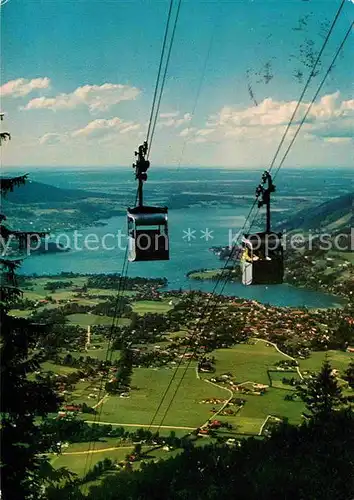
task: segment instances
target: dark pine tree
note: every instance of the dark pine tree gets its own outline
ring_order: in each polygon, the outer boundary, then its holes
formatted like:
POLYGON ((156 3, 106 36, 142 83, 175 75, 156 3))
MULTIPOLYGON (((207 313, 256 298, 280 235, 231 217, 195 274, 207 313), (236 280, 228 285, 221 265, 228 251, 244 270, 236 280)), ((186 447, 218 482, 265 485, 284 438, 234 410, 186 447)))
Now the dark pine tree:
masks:
POLYGON ((305 387, 300 387, 299 392, 301 397, 305 403, 306 407, 310 414, 305 416, 314 419, 326 419, 337 409, 343 404, 344 400, 342 395, 342 391, 334 375, 330 362, 326 359, 323 363, 320 372, 315 377, 310 379, 305 387))
MULTIPOLYGON (((59 406, 59 401, 48 379, 40 378, 34 379, 29 376, 39 368, 42 360, 40 346, 45 334, 44 326, 33 324, 26 319, 13 317, 8 313, 14 302, 22 295, 17 283, 15 270, 20 266, 24 248, 24 243, 30 241, 35 234, 18 231, 12 231, 2 224, 7 217, 0 215, 0 241, 1 245, 0 270, 0 318, 1 394, 1 491, 3 500, 17 500, 38 499, 42 497, 45 481, 59 481, 66 471, 57 472, 52 469, 45 454, 56 449, 56 441, 55 436, 41 432, 37 422, 51 412, 56 412, 59 406)), ((15 187, 25 183, 26 176, 9 178, 1 178, 1 195, 5 195, 15 187)), ((4 131, 1 135, 1 142, 11 136, 4 131)))

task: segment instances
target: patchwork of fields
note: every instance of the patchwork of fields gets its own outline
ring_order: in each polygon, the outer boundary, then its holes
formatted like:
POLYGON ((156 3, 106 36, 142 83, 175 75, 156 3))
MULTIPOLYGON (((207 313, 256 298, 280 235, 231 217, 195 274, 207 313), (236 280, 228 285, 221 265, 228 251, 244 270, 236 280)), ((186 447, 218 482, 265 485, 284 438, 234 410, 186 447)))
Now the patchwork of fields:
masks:
MULTIPOLYGON (((268 415, 288 419, 290 423, 301 423, 304 404, 299 400, 288 401, 285 397, 294 393, 294 387, 284 382, 284 378, 300 380, 300 373, 293 368, 280 371, 277 363, 290 359, 270 343, 256 339, 227 348, 217 349, 209 354, 215 358, 215 373, 198 373, 196 361, 170 361, 164 367, 134 367, 131 383, 131 392, 127 395, 110 395, 104 398, 100 406, 98 422, 134 428, 142 427, 158 429, 162 435, 174 430, 177 435, 185 435, 214 418, 232 425, 232 429, 222 430, 219 435, 236 436, 259 435, 268 415), (241 398, 245 403, 240 406, 230 406, 232 413, 225 415, 218 414, 223 404, 232 398, 241 398), (241 387, 251 387, 256 383, 267 387, 263 392, 244 392, 229 384, 230 380, 241 387), (230 378, 219 381, 225 373, 230 378), (210 379, 218 379, 218 383, 210 383, 210 379), (160 405, 164 394, 165 401, 160 405), (219 400, 213 403, 207 400, 219 400)), ((88 289, 82 297, 77 291, 79 287, 85 287, 86 277, 69 278, 72 283, 69 287, 51 292, 46 288, 49 278, 34 279, 24 294, 25 299, 41 302, 35 309, 42 311, 58 308, 64 303, 73 303, 84 306, 94 306, 116 294, 115 290, 99 289, 88 289), (43 302, 49 294, 52 300, 43 302)), ((97 325, 108 326, 112 325, 112 317, 102 314, 77 312, 66 316, 67 323, 81 327, 87 333, 89 341, 85 351, 67 350, 74 360, 85 355, 103 362, 106 358, 108 342, 102 335, 90 333, 90 328, 97 325)), ((79 380, 66 397, 66 404, 86 403, 90 406, 97 405, 105 394, 102 378, 98 376, 79 380)), ((311 352, 310 358, 299 360, 299 370, 301 374, 318 371, 326 355, 340 378, 354 354, 340 351, 311 352)), ((77 443, 69 446, 61 456, 52 458, 56 467, 67 466, 81 476, 85 468, 88 443, 77 443)), ((165 314, 173 308, 178 299, 164 298, 160 300, 136 300, 134 291, 124 293, 129 300, 133 312, 141 316, 150 313, 165 314)), ((120 461, 132 450, 132 446, 121 447, 118 439, 108 438, 95 444, 95 452, 92 458, 92 465, 106 457, 120 461)), ((144 349, 163 349, 171 343, 184 337, 188 332, 182 324, 180 331, 166 332, 156 345, 147 345, 144 349)), ((75 367, 47 362, 42 365, 42 370, 66 376, 79 370, 75 367)), ((31 309, 17 309, 12 311, 12 315, 25 317, 31 315, 31 309)), ((120 317, 117 326, 128 326, 131 320, 127 317, 120 317)), ((80 418, 90 422, 95 420, 94 415, 80 414, 80 418)), ((120 358, 120 351, 111 352, 112 363, 120 358)), ((169 454, 158 449, 153 456, 158 458, 169 454)))

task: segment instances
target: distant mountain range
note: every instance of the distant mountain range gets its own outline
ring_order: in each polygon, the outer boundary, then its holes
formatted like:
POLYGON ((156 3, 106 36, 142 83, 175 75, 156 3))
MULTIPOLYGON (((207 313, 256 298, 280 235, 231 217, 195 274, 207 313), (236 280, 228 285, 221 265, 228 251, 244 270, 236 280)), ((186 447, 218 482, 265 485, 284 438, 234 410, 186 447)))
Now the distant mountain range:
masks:
POLYGON ((347 231, 350 227, 354 227, 354 192, 333 199, 316 206, 298 212, 281 223, 277 225, 277 230, 285 230, 289 231, 298 230, 324 230, 332 232, 347 231))
POLYGON ((90 226, 95 224, 102 225, 101 221, 117 215, 122 215, 126 213, 124 207, 128 205, 126 200, 122 199, 117 200, 117 196, 111 193, 87 190, 59 188, 48 184, 32 181, 28 181, 25 185, 17 187, 14 191, 1 198, 2 211, 6 216, 11 229, 30 230, 37 230, 51 232, 59 230, 72 230, 90 226))
MULTIPOLYGON (((15 216, 19 221, 24 223, 29 218, 33 220, 34 216, 45 228, 49 225, 55 229, 54 219, 59 217, 61 221, 61 226, 71 225, 75 219, 78 224, 88 225, 94 221, 125 213, 125 207, 130 201, 118 198, 113 193, 96 192, 87 190, 59 188, 48 184, 33 181, 29 181, 24 185, 19 187, 2 199, 4 214, 15 216), (59 213, 55 214, 42 209, 54 209, 59 213)), ((276 230, 288 231, 301 230, 325 230, 335 233, 339 231, 347 230, 354 226, 354 192, 333 199, 316 206, 302 210, 284 219, 275 226, 276 230)))
POLYGON ((65 189, 56 187, 48 184, 28 180, 25 185, 23 185, 16 188, 13 192, 9 192, 5 198, 8 202, 18 204, 58 203, 70 201, 76 201, 91 198, 112 198, 112 194, 109 195, 101 192, 95 192, 76 189, 65 189))

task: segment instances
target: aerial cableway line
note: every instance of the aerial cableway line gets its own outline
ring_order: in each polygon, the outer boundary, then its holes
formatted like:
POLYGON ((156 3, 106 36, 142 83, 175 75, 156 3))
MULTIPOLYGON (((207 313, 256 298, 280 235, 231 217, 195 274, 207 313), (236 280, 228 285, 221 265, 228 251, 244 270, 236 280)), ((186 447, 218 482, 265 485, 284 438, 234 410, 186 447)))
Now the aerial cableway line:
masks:
MULTIPOLYGON (((206 302, 205 307, 201 314, 197 325, 184 352, 185 353, 195 344, 196 336, 198 332, 198 326, 205 317, 209 309, 209 317, 207 323, 209 323, 216 308, 217 302, 219 298, 222 294, 229 278, 229 272, 225 273, 233 257, 237 242, 236 242, 228 257, 220 275, 217 280, 211 295, 206 302), (221 290, 218 295, 214 295, 220 282, 223 283, 221 290), (216 298, 214 305, 211 305, 211 298, 216 298)), ((277 175, 295 141, 298 134, 312 106, 324 84, 347 40, 353 28, 352 22, 335 54, 330 65, 315 94, 282 160, 277 169, 273 178, 277 175)), ((162 426, 190 365, 192 356, 187 363, 181 378, 178 382, 171 399, 164 413, 159 425, 159 429, 162 426)), ((182 363, 183 358, 182 356, 174 372, 151 421, 150 428, 159 412, 166 398, 178 370, 182 363)), ((242 228, 238 234, 242 234, 248 223, 257 204, 257 198, 253 203, 242 228)), ((328 34, 331 34, 340 14, 343 5, 343 1, 328 34)), ((281 144, 278 148, 279 151, 284 140, 286 134, 289 130, 295 115, 291 118, 284 135, 281 144)), ((258 205, 258 209, 251 222, 248 230, 250 231, 256 220, 260 208, 258 205)), ((272 169, 272 164, 269 169, 265 174, 269 173, 272 169)), ((198 346, 192 350, 194 355, 198 346)), ((319 58, 315 63, 315 67, 319 63, 319 58)), ((329 36, 327 36, 324 44, 327 43, 329 36)), ((314 67, 311 72, 311 76, 314 72, 314 67)), ((301 99, 305 93, 306 89, 302 94, 301 99)), ((308 81, 305 86, 307 89, 308 81)), ((323 47, 320 52, 323 53, 323 47)))
MULTIPOLYGON (((145 210, 145 214, 142 213, 141 208, 146 209, 158 207, 144 207, 143 202, 143 183, 147 178, 146 172, 150 165, 147 159, 148 149, 148 141, 150 138, 150 147, 154 133, 158 116, 171 54, 173 42, 179 15, 181 0, 179 0, 171 39, 161 85, 158 101, 156 106, 156 100, 159 87, 164 55, 166 50, 169 28, 174 4, 174 0, 171 0, 169 7, 164 36, 156 82, 146 141, 138 148, 138 152, 135 153, 138 158, 134 166, 138 182, 138 186, 133 209, 128 209, 128 227, 131 231, 128 235, 128 244, 127 244, 115 302, 115 308, 109 335, 105 359, 105 365, 106 369, 101 378, 98 399, 101 401, 108 375, 108 368, 111 361, 113 352, 112 345, 116 333, 117 321, 120 317, 123 309, 122 299, 126 284, 127 279, 129 262, 133 260, 151 260, 149 258, 141 259, 134 259, 131 254, 132 244, 131 238, 135 236, 134 232, 141 221, 145 225, 156 221, 153 217, 157 214, 164 217, 166 232, 167 232, 167 208, 158 209, 157 211, 145 210)), ((92 449, 95 449, 95 444, 91 438, 89 445, 84 472, 84 476, 92 463, 92 449)), ((99 424, 101 418, 103 403, 99 407, 99 412, 95 414, 94 424, 99 424)), ((129 341, 127 341, 125 346, 129 348, 129 341)), ((157 222, 163 222, 161 217, 157 222)), ((152 260, 162 260, 161 258, 152 260)))
POLYGON ((135 177, 138 182, 138 203, 135 207, 127 209, 128 236, 129 253, 128 257, 129 261, 154 261, 169 260, 168 207, 148 206, 144 204, 143 191, 144 184, 147 180, 147 172, 150 166, 149 156, 154 136, 167 75, 182 0, 178 0, 172 31, 168 44, 168 35, 174 4, 174 0, 171 0, 168 15, 163 43, 153 99, 146 140, 135 153, 137 159, 133 166, 135 170, 135 177), (167 54, 165 62, 164 57, 167 49, 167 54))

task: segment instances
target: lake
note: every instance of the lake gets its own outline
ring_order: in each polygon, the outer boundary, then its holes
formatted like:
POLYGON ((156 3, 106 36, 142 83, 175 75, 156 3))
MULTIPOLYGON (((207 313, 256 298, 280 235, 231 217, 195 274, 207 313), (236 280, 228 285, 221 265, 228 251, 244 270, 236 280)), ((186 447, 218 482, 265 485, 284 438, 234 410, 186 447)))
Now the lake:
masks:
MULTIPOLYGON (((207 281, 202 282, 188 279, 185 274, 193 269, 223 267, 224 263, 218 260, 209 249, 212 245, 223 245, 228 241, 229 233, 234 237, 244 220, 244 216, 230 209, 200 209, 191 210, 187 209, 171 210, 169 215, 170 233, 170 261, 129 263, 128 276, 165 277, 169 280, 168 289, 190 289, 208 292, 215 290, 215 283, 207 281), (202 237, 207 228, 211 236, 208 242, 202 237), (195 232, 188 242, 187 236, 188 228, 195 232)), ((87 228, 76 233, 77 250, 73 249, 68 252, 33 256, 25 260, 22 267, 22 273, 55 274, 63 271, 82 273, 121 273, 125 254, 124 246, 126 242, 126 217, 115 217, 108 220, 106 226, 87 228), (106 248, 115 245, 114 249, 102 248, 103 239, 108 234, 113 236, 106 238, 106 248), (121 245, 118 249, 118 238, 112 238, 120 232, 121 245), (95 242, 92 235, 97 235, 95 242), (90 249, 99 246, 98 250, 90 249)), ((279 306, 322 308, 339 306, 342 300, 326 294, 297 288, 287 285, 258 286, 246 287, 238 283, 227 283, 222 290, 222 282, 214 292, 233 295, 279 306)), ((72 247, 75 242, 75 234, 68 232, 64 235, 57 240, 72 247)))
MULTIPOLYGON (((207 291, 214 291, 215 283, 194 281, 186 278, 186 273, 194 269, 223 267, 223 263, 219 261, 209 249, 210 247, 227 245, 243 225, 253 199, 256 187, 260 180, 262 170, 202 168, 152 168, 144 188, 148 203, 169 206, 170 261, 129 263, 128 276, 165 277, 169 280, 168 289, 191 289, 207 291)), ((122 270, 126 229, 126 219, 122 216, 109 219, 104 227, 93 227, 78 231, 75 244, 75 233, 68 232, 57 240, 72 248, 71 252, 33 256, 23 262, 22 273, 55 274, 64 271, 83 273, 116 273, 122 270), (84 239, 90 234, 100 242, 94 251, 92 243, 83 248, 84 239), (103 240, 113 249, 108 250, 102 247, 103 240), (121 240, 121 248, 118 248, 118 233, 121 240)), ((274 198, 273 217, 282 218, 286 212, 294 212, 309 205, 321 203, 329 199, 351 191, 353 183, 353 172, 349 169, 294 169, 282 169, 276 180, 277 189, 274 198)), ((125 206, 122 200, 134 198, 136 186, 131 168, 77 168, 29 169, 30 179, 64 188, 74 188, 113 193, 117 196, 117 207, 125 206)), ((287 285, 258 286, 246 287, 237 283, 227 283, 222 290, 223 294, 234 295, 280 306, 301 306, 321 308, 338 306, 342 303, 341 299, 322 293, 300 289, 287 285)), ((220 292, 221 287, 217 287, 216 293, 220 292)))

